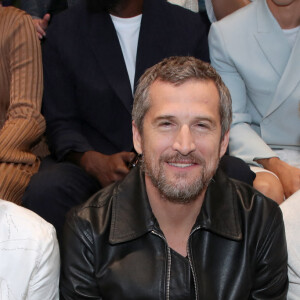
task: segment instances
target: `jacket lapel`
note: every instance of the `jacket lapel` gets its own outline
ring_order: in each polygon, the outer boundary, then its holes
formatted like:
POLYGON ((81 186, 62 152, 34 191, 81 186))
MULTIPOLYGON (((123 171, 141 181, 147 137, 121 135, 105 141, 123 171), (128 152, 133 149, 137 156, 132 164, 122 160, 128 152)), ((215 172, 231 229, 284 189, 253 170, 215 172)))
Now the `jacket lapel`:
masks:
POLYGON ((109 239, 110 243, 115 244, 132 240, 137 238, 154 229, 155 223, 155 219, 152 213, 147 194, 145 185, 144 174, 137 165, 131 171, 117 187, 113 196, 112 218, 109 239))
POLYGON ((91 13, 89 19, 90 24, 89 29, 90 30, 89 37, 93 51, 101 69, 102 69, 110 85, 130 114, 131 113, 133 98, 129 78, 126 67, 121 48, 115 29, 109 14, 105 13, 91 13))
POLYGON ((168 14, 164 12, 165 8, 165 4, 164 1, 158 0, 144 0, 143 10, 143 14, 138 44, 137 56, 136 63, 135 84, 135 88, 139 79, 145 71, 148 68, 160 61, 166 56, 168 44, 168 41, 170 38, 168 22, 166 18, 168 14))
POLYGON ((287 43, 284 35, 278 23, 270 11, 265 0, 255 2, 257 5, 257 33, 255 33, 255 37, 260 47, 266 58, 272 66, 275 72, 281 77, 284 71, 291 52, 290 48, 287 43))
POLYGON ((283 32, 278 23, 270 11, 265 0, 263 1, 256 1, 257 7, 257 32, 255 35, 258 43, 266 58, 272 66, 279 78, 277 87, 273 95, 273 99, 264 117, 267 117, 283 103, 294 89, 299 82, 300 78, 299 74, 300 66, 300 61, 299 57, 300 49, 300 36, 299 32, 296 43, 292 50, 290 47, 283 32))
POLYGON ((277 109, 284 101, 288 99, 289 95, 295 90, 296 86, 300 84, 300 31, 298 31, 297 39, 291 53, 285 69, 280 80, 274 95, 273 100, 270 106, 266 115, 267 116, 277 109))
MULTIPOLYGON (((143 171, 138 166, 133 168, 129 174, 114 189, 111 227, 109 239, 110 243, 115 244, 124 242, 135 239, 156 228, 156 220, 153 214, 148 198, 146 190, 144 175, 143 171)), ((229 181, 226 175, 220 170, 218 170, 208 188, 205 197, 199 216, 195 225, 207 229, 227 238, 235 240, 240 240, 243 238, 241 228, 241 222, 238 211, 237 204, 237 193, 233 191, 234 183, 229 181)))
POLYGON ((204 228, 224 237, 235 240, 241 240, 243 237, 241 227, 241 222, 238 211, 237 204, 239 200, 237 198, 237 193, 234 189, 234 179, 230 183, 228 177, 227 177, 219 167, 207 189, 200 213, 197 222, 200 227, 204 228))
MULTIPOLYGON (((130 82, 122 52, 114 26, 109 15, 105 13, 95 13, 90 15, 90 27, 89 39, 98 62, 101 68, 105 74, 111 86, 118 96, 130 114, 131 114, 133 99, 130 82)), ((136 63, 135 80, 135 88, 139 79, 146 69, 152 66, 166 56, 169 38, 170 38, 168 23, 166 19, 167 13, 164 13, 165 8, 164 1, 158 0, 144 0, 143 13, 138 43, 136 63)))

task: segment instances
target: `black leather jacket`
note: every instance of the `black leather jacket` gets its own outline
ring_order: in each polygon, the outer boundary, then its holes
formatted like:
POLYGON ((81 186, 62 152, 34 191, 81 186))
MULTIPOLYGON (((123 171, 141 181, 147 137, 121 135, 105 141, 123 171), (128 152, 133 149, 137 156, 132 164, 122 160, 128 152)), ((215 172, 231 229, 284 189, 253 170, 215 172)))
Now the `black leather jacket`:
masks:
POLYGON ((169 248, 151 210, 145 189, 144 174, 136 166, 123 181, 110 186, 100 191, 87 202, 70 213, 65 228, 62 254, 61 299, 150 299, 156 300, 163 299, 228 299, 285 299, 288 286, 287 269, 287 254, 284 228, 281 211, 275 202, 267 199, 247 185, 228 178, 219 170, 208 188, 202 208, 188 241, 188 258, 183 257, 169 248))

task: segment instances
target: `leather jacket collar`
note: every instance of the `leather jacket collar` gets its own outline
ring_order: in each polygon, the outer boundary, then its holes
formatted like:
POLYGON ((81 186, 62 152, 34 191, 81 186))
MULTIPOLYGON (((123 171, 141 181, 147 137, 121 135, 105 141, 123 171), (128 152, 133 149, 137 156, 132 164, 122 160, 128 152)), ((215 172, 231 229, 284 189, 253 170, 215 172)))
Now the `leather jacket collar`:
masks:
MULTIPOLYGON (((146 191, 144 174, 138 166, 133 169, 121 183, 114 189, 111 226, 109 239, 110 243, 115 244, 129 241, 137 238, 151 231, 155 228, 156 221, 151 209, 146 191)), ((229 182, 229 179, 224 175, 222 171, 218 170, 208 187, 203 204, 195 225, 230 239, 237 240, 242 240, 241 223, 236 205, 236 200, 233 198, 238 196, 232 190, 232 186, 229 182)))

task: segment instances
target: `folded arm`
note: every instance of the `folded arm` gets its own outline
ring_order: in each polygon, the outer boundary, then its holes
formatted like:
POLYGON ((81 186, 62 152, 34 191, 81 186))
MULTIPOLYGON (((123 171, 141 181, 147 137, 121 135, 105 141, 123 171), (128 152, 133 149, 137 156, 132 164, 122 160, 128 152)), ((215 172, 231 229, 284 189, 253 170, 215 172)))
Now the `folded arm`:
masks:
POLYGON ((45 129, 45 122, 43 117, 40 112, 43 86, 43 78, 40 45, 35 33, 30 17, 22 14, 15 21, 14 28, 6 40, 7 46, 7 57, 9 61, 10 79, 10 101, 7 113, 7 119, 3 127, 0 132, 0 161, 5 162, 33 164, 36 160, 36 156, 30 152, 30 148, 40 137, 45 129))

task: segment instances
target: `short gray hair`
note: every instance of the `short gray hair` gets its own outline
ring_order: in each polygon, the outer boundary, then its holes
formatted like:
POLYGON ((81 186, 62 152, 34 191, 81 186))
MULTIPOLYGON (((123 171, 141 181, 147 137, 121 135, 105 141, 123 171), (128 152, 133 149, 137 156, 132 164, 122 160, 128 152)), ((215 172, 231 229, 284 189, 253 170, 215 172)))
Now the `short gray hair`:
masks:
POLYGON ((232 108, 231 97, 229 91, 223 82, 220 76, 211 65, 193 57, 185 57, 173 56, 165 59, 159 63, 148 69, 145 72, 140 79, 135 95, 132 113, 132 117, 141 135, 143 131, 143 121, 146 114, 150 107, 150 102, 149 91, 152 84, 157 80, 170 83, 178 86, 190 80, 213 81, 218 91, 220 98, 220 103, 219 108, 221 127, 221 139, 223 139, 224 135, 230 128, 232 120, 232 108))

